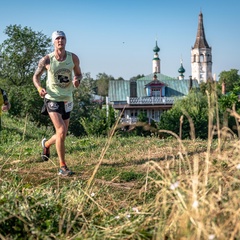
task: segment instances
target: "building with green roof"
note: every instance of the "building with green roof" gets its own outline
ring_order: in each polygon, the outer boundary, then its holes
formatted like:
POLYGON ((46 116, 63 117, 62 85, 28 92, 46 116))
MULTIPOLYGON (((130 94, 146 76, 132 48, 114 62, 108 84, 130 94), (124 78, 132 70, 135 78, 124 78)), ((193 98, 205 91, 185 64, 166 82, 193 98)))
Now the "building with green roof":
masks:
POLYGON ((193 79, 190 75, 189 79, 185 79, 184 76, 185 70, 181 61, 180 69, 178 69, 179 77, 177 78, 173 78, 162 74, 160 66, 161 61, 159 57, 160 48, 158 47, 157 40, 154 49, 153 47, 154 56, 152 60, 152 73, 136 80, 111 80, 109 83, 109 89, 108 93, 107 104, 111 104, 115 110, 118 110, 121 115, 121 122, 126 122, 130 124, 135 123, 139 114, 144 111, 150 122, 153 121, 160 122, 161 114, 165 111, 171 109, 175 101, 182 98, 187 95, 192 88, 199 88, 199 84, 202 82, 206 82, 208 78, 211 78, 212 74, 211 70, 212 62, 211 48, 208 45, 205 36, 203 24, 203 16, 201 11, 199 15, 198 29, 195 44, 191 51, 192 57, 191 61, 193 79))
POLYGON ((138 79, 134 81, 126 80, 111 80, 109 83, 109 90, 108 99, 109 103, 113 106, 113 108, 119 111, 119 114, 122 114, 121 122, 135 123, 140 112, 145 112, 149 120, 158 122, 160 119, 162 112, 172 108, 175 101, 182 98, 188 94, 191 88, 199 88, 198 81, 190 79, 181 80, 174 78, 169 77, 160 73, 154 73, 138 79))

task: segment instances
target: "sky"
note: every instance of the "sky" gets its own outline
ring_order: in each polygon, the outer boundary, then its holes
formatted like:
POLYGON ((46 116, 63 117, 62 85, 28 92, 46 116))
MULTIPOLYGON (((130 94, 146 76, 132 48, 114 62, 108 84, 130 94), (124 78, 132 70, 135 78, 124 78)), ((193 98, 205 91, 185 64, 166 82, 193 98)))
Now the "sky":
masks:
POLYGON ((191 74, 191 51, 196 39, 199 13, 202 12, 206 39, 208 43, 212 48, 212 71, 218 80, 218 75, 223 71, 228 71, 232 69, 240 69, 240 16, 239 12, 240 6, 240 0, 120 0, 43 0, 39 1, 27 0, 1 0, 0 27, 0 44, 8 37, 3 33, 7 26, 16 24, 25 27, 30 27, 33 31, 41 32, 50 38, 53 31, 58 30, 64 31, 67 37, 67 50, 76 53, 80 60, 80 65, 83 73, 90 73, 94 80, 100 72, 112 76, 116 79, 121 77, 127 80, 139 74, 147 75, 152 73, 152 62, 156 40, 160 49, 159 56, 161 60, 161 73, 174 78, 179 75, 178 70, 182 59, 186 80, 191 74))

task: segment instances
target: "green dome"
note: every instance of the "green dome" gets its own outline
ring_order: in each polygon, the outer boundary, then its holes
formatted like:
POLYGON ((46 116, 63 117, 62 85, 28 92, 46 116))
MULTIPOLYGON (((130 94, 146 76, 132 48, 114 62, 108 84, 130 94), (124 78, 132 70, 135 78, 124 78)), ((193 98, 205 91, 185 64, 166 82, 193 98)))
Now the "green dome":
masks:
POLYGON ((153 49, 154 52, 158 53, 160 50, 160 49, 157 44, 157 40, 156 43, 156 45, 153 49))
POLYGON ((178 70, 179 73, 182 74, 186 71, 185 70, 183 67, 182 62, 181 65, 179 69, 178 70))

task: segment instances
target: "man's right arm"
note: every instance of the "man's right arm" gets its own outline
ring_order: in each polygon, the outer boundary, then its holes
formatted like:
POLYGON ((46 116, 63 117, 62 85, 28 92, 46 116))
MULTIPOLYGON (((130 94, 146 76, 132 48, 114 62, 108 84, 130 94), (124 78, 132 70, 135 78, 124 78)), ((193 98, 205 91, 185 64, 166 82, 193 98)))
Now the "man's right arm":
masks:
POLYGON ((41 87, 40 80, 42 75, 45 71, 46 70, 46 66, 49 62, 49 58, 47 54, 46 56, 41 59, 38 64, 38 66, 33 76, 33 81, 34 85, 37 89, 39 93, 40 96, 43 97, 46 95, 46 91, 45 89, 41 87))

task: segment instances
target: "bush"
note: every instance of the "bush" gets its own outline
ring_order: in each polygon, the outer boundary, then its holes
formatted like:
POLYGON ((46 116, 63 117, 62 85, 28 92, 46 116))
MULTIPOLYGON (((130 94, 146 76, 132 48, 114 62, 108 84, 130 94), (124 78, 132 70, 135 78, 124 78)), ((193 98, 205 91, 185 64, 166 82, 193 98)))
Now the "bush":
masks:
POLYGON ((43 99, 40 98, 38 93, 34 86, 31 84, 27 85, 21 86, 12 86, 9 92, 9 99, 11 103, 11 108, 9 111, 10 114, 21 118, 25 118, 27 115, 29 120, 34 122, 38 125, 43 125, 47 126, 50 122, 50 119, 42 115, 41 116, 41 111, 43 104, 43 99))
POLYGON ((80 122, 88 136, 106 136, 108 135, 111 128, 114 124, 116 120, 114 111, 112 107, 110 105, 108 110, 106 108, 102 108, 96 107, 92 109, 92 114, 88 117, 84 117, 80 118, 80 122))
POLYGON ((163 113, 161 117, 161 120, 158 125, 158 129, 170 130, 178 135, 180 132, 180 123, 182 120, 182 127, 181 125, 182 135, 183 139, 191 137, 191 131, 189 119, 193 122, 195 131, 195 136, 202 139, 206 139, 208 136, 208 113, 209 115, 207 96, 204 96, 201 92, 193 91, 188 96, 183 99, 176 102, 172 109, 163 113))

